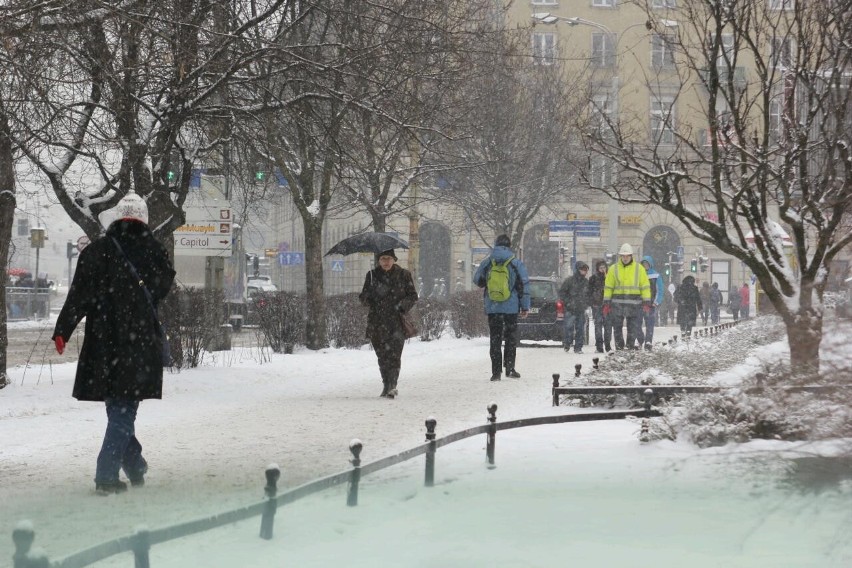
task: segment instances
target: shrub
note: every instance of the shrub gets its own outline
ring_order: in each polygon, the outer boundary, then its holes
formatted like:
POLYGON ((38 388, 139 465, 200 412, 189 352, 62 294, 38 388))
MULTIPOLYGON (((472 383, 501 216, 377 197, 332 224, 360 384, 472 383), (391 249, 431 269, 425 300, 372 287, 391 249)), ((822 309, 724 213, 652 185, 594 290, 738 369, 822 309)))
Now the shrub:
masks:
POLYGON ((205 347, 217 334, 223 317, 223 294, 221 290, 208 290, 191 287, 175 287, 159 306, 160 317, 166 327, 170 342, 173 366, 177 368, 194 368, 201 364, 205 347))
POLYGON ((413 313, 414 320, 417 324, 420 332, 420 340, 427 341, 440 338, 447 324, 447 304, 446 300, 435 298, 420 299, 415 306, 413 313))
POLYGON ((367 320, 367 309, 361 305, 356 292, 327 297, 327 328, 329 341, 338 348, 357 348, 369 342, 365 335, 367 320))
POLYGON ((451 296, 449 305, 450 319, 450 324, 457 338, 465 337, 469 338, 485 336, 489 334, 487 316, 484 312, 482 290, 476 290, 457 292, 451 296))
POLYGON ((295 345, 303 343, 305 323, 305 299, 303 295, 282 291, 256 294, 251 300, 260 333, 266 342, 275 353, 290 353, 295 345))

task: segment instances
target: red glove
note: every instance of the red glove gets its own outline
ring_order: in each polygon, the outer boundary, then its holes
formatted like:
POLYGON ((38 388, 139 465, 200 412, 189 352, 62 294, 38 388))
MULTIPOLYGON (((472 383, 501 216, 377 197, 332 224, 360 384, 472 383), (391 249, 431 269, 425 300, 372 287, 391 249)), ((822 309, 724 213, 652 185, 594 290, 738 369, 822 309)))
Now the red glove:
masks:
POLYGON ((57 336, 54 341, 55 341, 55 347, 58 354, 62 355, 64 351, 65 347, 65 342, 62 336, 57 336))
POLYGON ((602 312, 604 316, 608 316, 610 314, 611 310, 611 306, 609 303, 605 303, 602 308, 602 312))
POLYGON ((643 312, 647 315, 648 314, 650 314, 651 310, 651 305, 646 303, 642 305, 643 312))

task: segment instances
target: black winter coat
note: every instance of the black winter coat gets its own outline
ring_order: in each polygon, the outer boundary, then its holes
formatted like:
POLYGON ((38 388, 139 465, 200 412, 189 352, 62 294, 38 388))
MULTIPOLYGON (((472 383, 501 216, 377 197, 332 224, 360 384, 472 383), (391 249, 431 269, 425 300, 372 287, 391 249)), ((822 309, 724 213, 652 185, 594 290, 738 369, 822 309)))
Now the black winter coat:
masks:
POLYGON ((605 284, 605 274, 596 273, 588 278, 588 296, 590 305, 596 307, 602 306, 603 302, 603 296, 605 284))
POLYGON ((75 274, 65 303, 58 317, 53 337, 61 336, 67 343, 80 321, 85 317, 85 332, 72 395, 79 400, 101 401, 107 398, 134 400, 161 398, 163 370, 158 325, 147 298, 111 238, 116 239, 148 288, 156 304, 169 293, 175 274, 166 250, 154 237, 147 226, 141 221, 122 219, 111 224, 105 235, 87 246, 80 254, 75 274))
POLYGON ((703 307, 699 289, 695 286, 693 277, 687 275, 684 279, 682 284, 677 289, 674 295, 674 299, 678 307, 677 314, 677 323, 682 326, 686 326, 693 327, 696 322, 698 313, 703 307))
POLYGON ((370 340, 381 341, 393 337, 404 338, 401 319, 401 314, 409 311, 414 305, 418 298, 412 275, 409 271, 394 264, 390 271, 385 271, 379 266, 366 274, 365 281, 359 298, 362 304, 369 307, 366 335, 370 340))
POLYGON ((588 281, 586 277, 579 273, 576 273, 564 281, 559 290, 559 296, 563 301, 566 311, 573 314, 577 314, 581 313, 590 305, 589 298, 588 281))

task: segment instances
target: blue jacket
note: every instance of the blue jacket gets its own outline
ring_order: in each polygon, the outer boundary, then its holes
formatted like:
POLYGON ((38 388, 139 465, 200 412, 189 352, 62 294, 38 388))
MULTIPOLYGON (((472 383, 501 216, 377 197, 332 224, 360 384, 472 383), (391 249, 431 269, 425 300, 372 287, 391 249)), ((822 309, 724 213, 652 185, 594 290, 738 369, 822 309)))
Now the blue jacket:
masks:
POLYGON ((530 307, 529 279, 526 267, 519 259, 515 258, 510 262, 509 279, 509 286, 512 291, 509 299, 502 302, 496 302, 491 300, 485 288, 487 273, 490 268, 492 258, 498 263, 502 263, 515 254, 506 246, 495 246, 492 251, 491 255, 482 261, 474 274, 473 283, 483 289, 485 312, 489 314, 502 313, 506 314, 519 313, 519 311, 528 311, 530 307), (523 293, 519 301, 517 281, 519 277, 521 281, 523 293))
POLYGON ((664 288, 665 284, 659 274, 654 267, 653 257, 645 255, 641 261, 650 263, 647 271, 648 281, 652 283, 652 288, 655 284, 656 292, 652 298, 652 303, 658 306, 662 304, 665 292, 664 288))

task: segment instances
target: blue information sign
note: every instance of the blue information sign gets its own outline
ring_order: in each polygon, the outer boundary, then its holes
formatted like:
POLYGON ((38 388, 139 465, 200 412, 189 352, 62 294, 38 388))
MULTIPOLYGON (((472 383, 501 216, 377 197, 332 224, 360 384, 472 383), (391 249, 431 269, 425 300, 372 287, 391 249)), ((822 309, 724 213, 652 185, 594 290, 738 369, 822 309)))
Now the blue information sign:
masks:
POLYGON ((280 266, 303 265, 304 263, 304 252, 278 252, 278 261, 280 266))

